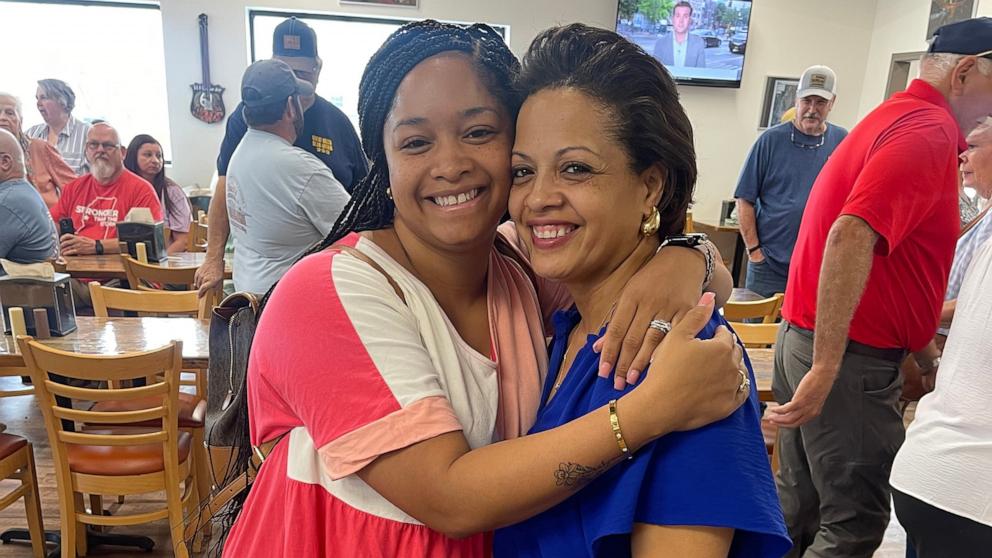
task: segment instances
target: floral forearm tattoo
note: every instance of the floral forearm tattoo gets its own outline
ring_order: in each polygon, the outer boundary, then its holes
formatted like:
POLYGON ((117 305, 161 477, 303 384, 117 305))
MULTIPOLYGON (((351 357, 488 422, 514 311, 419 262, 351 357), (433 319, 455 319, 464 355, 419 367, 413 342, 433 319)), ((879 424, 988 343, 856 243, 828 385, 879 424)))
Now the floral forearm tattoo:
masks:
POLYGON ((588 466, 571 462, 566 462, 560 463, 554 473, 556 481, 556 485, 571 488, 580 488, 597 477, 609 467, 610 463, 605 460, 596 466, 588 466))

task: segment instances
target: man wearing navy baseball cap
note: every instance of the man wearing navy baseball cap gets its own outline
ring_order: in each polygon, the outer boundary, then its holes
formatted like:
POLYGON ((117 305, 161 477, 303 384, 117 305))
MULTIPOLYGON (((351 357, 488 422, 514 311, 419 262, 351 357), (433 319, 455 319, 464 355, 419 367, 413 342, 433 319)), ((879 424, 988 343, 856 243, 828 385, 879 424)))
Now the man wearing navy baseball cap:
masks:
MULTIPOLYGON (((941 355, 933 343, 960 226, 958 211, 958 157, 967 147, 964 137, 992 107, 992 18, 976 18, 941 27, 920 63, 920 78, 884 102, 854 127, 817 176, 804 213, 791 265, 776 350, 773 390, 780 407, 769 409, 769 419, 779 426, 780 468, 776 478, 786 522, 795 545, 788 557, 872 556, 881 541, 890 517, 890 496, 894 496, 900 520, 905 510, 914 516, 914 522, 903 522, 912 541, 921 542, 910 526, 934 521, 938 511, 954 511, 966 500, 973 500, 964 508, 987 508, 988 492, 977 488, 969 498, 953 498, 954 493, 940 489, 953 473, 939 457, 956 451, 947 441, 931 444, 931 462, 925 466, 904 466, 902 457, 892 466, 905 434, 899 404, 902 382, 900 366, 909 354, 925 375, 936 374, 941 355)), ((955 525, 945 512, 941 529, 932 524, 928 535, 942 535, 946 541, 916 546, 923 556, 970 556, 989 551, 989 542, 958 552, 948 545, 967 531, 968 516, 955 525)), ((915 420, 930 409, 924 398, 915 420)))
MULTIPOLYGON (((341 110, 315 93, 300 97, 304 113, 303 130, 299 133, 294 145, 316 156, 333 172, 335 178, 349 191, 368 173, 367 160, 353 125, 341 110)), ((208 214, 208 249, 204 263, 197 271, 195 285, 202 296, 221 285, 223 276, 223 262, 224 250, 230 231, 225 199, 227 174, 232 155, 248 129, 242 112, 245 105, 239 104, 228 118, 226 132, 217 161, 218 180, 208 214)), ((316 88, 323 65, 317 50, 317 37, 311 26, 292 16, 277 25, 273 35, 273 60, 282 61, 291 68, 296 77, 309 83, 316 88)))
POLYGON ((249 128, 232 155, 225 190, 230 229, 237 246, 234 256, 233 277, 236 290, 264 294, 310 246, 322 239, 328 233, 349 199, 349 195, 325 164, 312 154, 293 145, 304 128, 303 99, 315 95, 312 84, 295 76, 292 67, 280 60, 271 59, 255 62, 246 69, 241 86, 244 119, 249 128))

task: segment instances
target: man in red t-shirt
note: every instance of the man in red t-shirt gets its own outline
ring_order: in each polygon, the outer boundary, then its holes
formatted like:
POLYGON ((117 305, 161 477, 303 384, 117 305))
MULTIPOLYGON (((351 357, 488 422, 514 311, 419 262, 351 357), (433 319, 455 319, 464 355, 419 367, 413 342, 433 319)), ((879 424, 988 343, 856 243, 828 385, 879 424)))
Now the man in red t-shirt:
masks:
POLYGON ((74 234, 63 234, 60 239, 61 253, 66 256, 119 253, 116 223, 123 220, 132 208, 148 208, 156 222, 162 219, 161 205, 151 185, 143 179, 123 167, 125 149, 121 145, 117 131, 109 124, 101 123, 93 126, 89 132, 85 146, 86 158, 90 165, 91 173, 82 176, 66 185, 58 202, 52 209, 52 214, 57 223, 62 218, 72 219, 74 234))
POLYGON ((957 155, 966 148, 963 137, 992 106, 992 18, 977 18, 941 27, 921 65, 921 77, 873 111, 849 133, 817 177, 804 214, 792 263, 776 350, 773 389, 780 407, 770 409, 770 420, 780 426, 780 467, 776 483, 794 547, 789 556, 871 556, 881 541, 890 516, 888 476, 894 456, 905 436, 898 405, 901 383, 899 364, 912 352, 925 370, 937 368, 939 353, 932 346, 960 224, 957 209, 957 155))

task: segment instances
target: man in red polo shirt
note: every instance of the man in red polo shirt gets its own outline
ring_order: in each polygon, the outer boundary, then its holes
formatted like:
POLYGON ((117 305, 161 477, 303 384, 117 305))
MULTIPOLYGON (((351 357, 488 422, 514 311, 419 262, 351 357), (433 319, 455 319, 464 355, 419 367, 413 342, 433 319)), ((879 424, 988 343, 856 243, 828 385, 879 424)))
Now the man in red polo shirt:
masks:
POLYGON ((870 557, 881 541, 890 516, 888 476, 894 456, 905 436, 898 401, 901 389, 899 363, 911 351, 925 370, 936 368, 940 356, 932 345, 959 228, 957 205, 957 155, 966 148, 963 135, 992 109, 992 18, 977 18, 941 27, 921 65, 921 78, 879 106, 852 130, 824 167, 815 182, 803 218, 790 271, 781 327, 776 347, 773 389, 780 406, 771 410, 771 420, 780 426, 780 467, 777 482, 786 521, 795 545, 789 556, 822 557, 870 557))

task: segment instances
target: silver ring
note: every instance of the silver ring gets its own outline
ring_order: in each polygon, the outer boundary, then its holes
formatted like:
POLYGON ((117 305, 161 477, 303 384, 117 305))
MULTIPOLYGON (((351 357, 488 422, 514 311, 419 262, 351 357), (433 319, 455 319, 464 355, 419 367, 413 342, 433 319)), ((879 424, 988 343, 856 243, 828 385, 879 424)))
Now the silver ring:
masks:
POLYGON ((740 376, 741 380, 737 392, 740 393, 745 393, 750 388, 751 382, 748 374, 744 369, 738 368, 738 372, 740 376))
POLYGON ((672 324, 666 320, 655 319, 650 322, 648 327, 651 329, 655 329, 664 335, 667 335, 672 329, 672 324))

